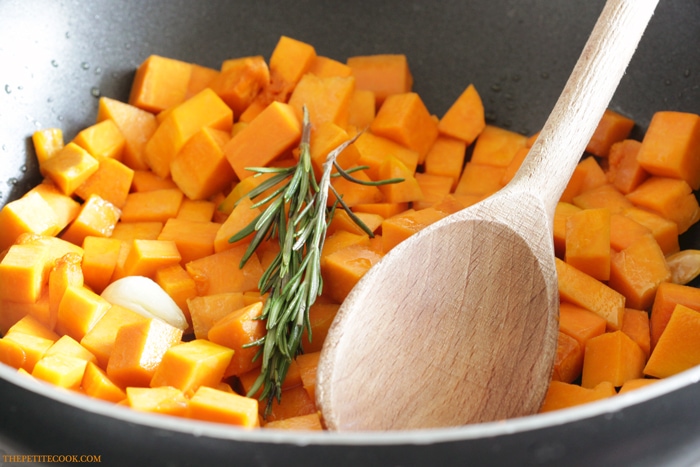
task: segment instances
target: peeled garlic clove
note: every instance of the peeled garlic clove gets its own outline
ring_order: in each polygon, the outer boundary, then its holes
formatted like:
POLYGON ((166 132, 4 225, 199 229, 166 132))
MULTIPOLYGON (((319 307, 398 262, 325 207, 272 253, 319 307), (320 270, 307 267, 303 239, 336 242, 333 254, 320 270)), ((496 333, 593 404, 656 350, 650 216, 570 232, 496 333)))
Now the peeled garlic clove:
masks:
POLYGON ((118 305, 131 310, 147 318, 157 318, 184 331, 188 326, 184 313, 168 294, 154 281, 149 278, 141 276, 127 276, 113 282, 104 289, 101 296, 111 304, 118 305))
POLYGON ((683 285, 687 284, 700 275, 700 250, 688 249, 670 255, 665 258, 671 272, 671 282, 683 285))

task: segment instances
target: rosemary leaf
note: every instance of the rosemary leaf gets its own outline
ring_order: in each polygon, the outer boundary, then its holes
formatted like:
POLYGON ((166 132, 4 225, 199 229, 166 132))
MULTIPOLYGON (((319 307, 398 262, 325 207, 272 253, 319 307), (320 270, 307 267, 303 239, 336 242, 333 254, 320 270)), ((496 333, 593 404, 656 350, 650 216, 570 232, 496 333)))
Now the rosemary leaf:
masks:
MULTIPOLYGON (((345 170, 335 163, 335 159, 348 145, 353 143, 359 134, 330 152, 324 164, 321 177, 317 181, 312 165, 309 145, 311 128, 307 109, 303 108, 302 138, 299 147, 299 160, 295 166, 287 168, 249 168, 258 175, 274 174, 248 193, 255 207, 268 206, 253 221, 230 239, 232 243, 255 233, 240 263, 242 268, 264 240, 277 239, 280 249, 261 276, 258 285, 261 294, 267 294, 260 319, 266 322, 266 335, 245 347, 259 346, 255 359, 261 359, 260 374, 247 395, 261 391, 260 399, 267 401, 267 415, 273 401, 281 398, 282 384, 292 360, 302 351, 301 339, 305 329, 311 339, 309 310, 323 290, 320 259, 329 223, 338 205, 347 210, 353 220, 371 235, 367 227, 348 207, 330 183, 335 168, 337 173, 355 183, 370 184, 349 175, 358 168, 345 170), (331 189, 337 200, 329 206, 328 199, 331 189)), ((401 179, 392 179, 372 184, 395 183, 401 179)))

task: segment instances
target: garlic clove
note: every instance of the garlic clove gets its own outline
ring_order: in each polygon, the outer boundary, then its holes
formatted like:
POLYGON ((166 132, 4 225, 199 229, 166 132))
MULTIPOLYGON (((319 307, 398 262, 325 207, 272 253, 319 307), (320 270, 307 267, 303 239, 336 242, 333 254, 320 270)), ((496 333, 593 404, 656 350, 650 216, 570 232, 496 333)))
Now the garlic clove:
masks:
POLYGON ((157 318, 175 327, 184 330, 188 327, 186 317, 180 308, 174 301, 156 282, 149 278, 141 276, 127 276, 113 282, 104 289, 101 296, 111 304, 118 305, 131 310, 147 318, 157 318))

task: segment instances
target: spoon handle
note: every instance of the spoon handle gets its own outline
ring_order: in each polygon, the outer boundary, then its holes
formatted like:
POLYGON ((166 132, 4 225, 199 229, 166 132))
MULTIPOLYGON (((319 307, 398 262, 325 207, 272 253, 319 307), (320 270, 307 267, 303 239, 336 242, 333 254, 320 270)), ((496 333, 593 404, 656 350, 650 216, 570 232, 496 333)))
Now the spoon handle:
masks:
POLYGON ((537 196, 545 202, 549 211, 553 216, 554 209, 601 118, 609 104, 659 0, 608 0, 554 108, 526 159, 508 188, 529 186, 538 191, 537 196))

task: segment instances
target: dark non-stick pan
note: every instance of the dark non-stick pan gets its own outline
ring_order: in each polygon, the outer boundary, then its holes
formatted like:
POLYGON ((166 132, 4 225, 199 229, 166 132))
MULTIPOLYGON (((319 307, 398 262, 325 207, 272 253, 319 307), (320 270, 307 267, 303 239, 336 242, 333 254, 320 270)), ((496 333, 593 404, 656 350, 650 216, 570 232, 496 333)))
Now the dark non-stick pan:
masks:
MULTIPOLYGON (((342 60, 356 54, 407 53, 416 86, 431 111, 440 116, 469 83, 474 83, 483 98, 490 123, 528 134, 538 131, 550 111, 603 5, 603 0, 387 0, 331 2, 318 0, 200 1, 171 0, 81 1, 1 0, 0 5, 0 206, 20 196, 40 179, 29 136, 38 128, 61 127, 67 140, 94 121, 99 95, 126 100, 135 68, 151 53, 216 67, 225 59, 247 55, 269 55, 281 34, 313 44, 319 54, 342 60)), ((36 384, 0 364, 0 454, 95 455, 106 465, 365 465, 690 465, 700 460, 700 367, 629 394, 581 407, 499 423, 429 431, 368 434, 245 432, 231 427, 142 414, 36 384)), ((639 138, 655 110, 700 111, 700 3, 695 0, 662 0, 610 107, 635 119, 639 138)), ((700 247, 700 231, 693 229, 683 237, 684 247, 700 247)))

